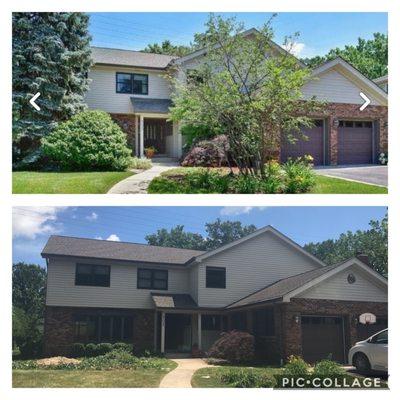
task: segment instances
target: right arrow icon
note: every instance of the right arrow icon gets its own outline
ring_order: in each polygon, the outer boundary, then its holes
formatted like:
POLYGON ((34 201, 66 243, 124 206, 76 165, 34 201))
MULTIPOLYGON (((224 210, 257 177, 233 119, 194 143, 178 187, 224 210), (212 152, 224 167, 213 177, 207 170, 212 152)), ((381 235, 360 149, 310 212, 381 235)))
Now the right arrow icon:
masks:
POLYGON ((364 101, 365 101, 360 108, 360 111, 362 111, 370 104, 371 100, 362 92, 360 92, 360 98, 361 96, 364 101))

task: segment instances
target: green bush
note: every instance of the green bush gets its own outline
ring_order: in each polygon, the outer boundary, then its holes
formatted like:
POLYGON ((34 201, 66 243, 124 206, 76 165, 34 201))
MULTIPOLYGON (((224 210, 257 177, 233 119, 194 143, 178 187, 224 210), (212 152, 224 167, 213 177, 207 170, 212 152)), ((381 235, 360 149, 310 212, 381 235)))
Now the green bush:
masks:
POLYGON ((246 368, 242 368, 230 369, 223 368, 221 372, 218 373, 220 380, 225 383, 236 388, 264 388, 273 387, 275 383, 274 379, 270 377, 265 374, 251 370, 246 368))
POLYGON ((308 374, 310 366, 304 361, 301 357, 293 355, 289 357, 288 362, 285 366, 284 369, 284 373, 288 375, 290 375, 303 376, 308 374))
POLYGON ((290 160, 283 165, 283 169, 286 175, 285 178, 285 193, 305 193, 311 190, 311 188, 316 184, 316 178, 315 174, 312 170, 311 166, 308 162, 301 159, 295 160, 290 160))
POLYGON ((113 345, 110 343, 99 343, 97 346, 97 355, 104 355, 108 353, 113 351, 113 345))
POLYGON ((337 363, 333 361, 329 360, 323 360, 316 363, 313 373, 316 375, 321 376, 334 376, 343 375, 346 373, 345 372, 341 366, 337 363))
POLYGON ((85 354, 84 352, 85 357, 94 357, 98 355, 97 352, 97 345, 94 343, 89 343, 85 345, 85 354))
POLYGON ((208 126, 185 125, 181 127, 180 132, 185 138, 185 143, 184 147, 186 151, 191 148, 193 144, 199 141, 210 139, 216 136, 216 132, 212 132, 208 126))
POLYGON ((85 356, 85 345, 82 343, 75 343, 71 346, 70 351, 70 356, 76 358, 85 356))
POLYGON ((46 137, 42 139, 42 147, 44 154, 50 158, 61 170, 68 171, 115 170, 125 170, 131 163, 131 151, 127 146, 127 142, 126 135, 112 119, 108 113, 101 111, 85 111, 74 116, 69 120, 60 124, 46 137))
POLYGON ((130 167, 134 169, 141 169, 146 170, 151 168, 152 167, 152 163, 150 159, 144 158, 133 157, 131 160, 131 162, 130 167))
POLYGON ((129 352, 127 353, 132 353, 133 351, 133 345, 128 343, 118 342, 112 345, 113 350, 122 351, 129 352))

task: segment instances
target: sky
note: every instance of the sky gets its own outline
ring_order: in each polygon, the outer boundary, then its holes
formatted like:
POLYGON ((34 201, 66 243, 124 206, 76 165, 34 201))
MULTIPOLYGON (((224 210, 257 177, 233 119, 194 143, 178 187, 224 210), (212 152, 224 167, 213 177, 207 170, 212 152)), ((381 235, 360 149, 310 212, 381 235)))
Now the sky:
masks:
POLYGON ((170 229, 177 225, 184 225, 187 231, 205 234, 205 222, 212 222, 219 218, 223 220, 238 220, 245 224, 253 224, 258 228, 271 225, 301 245, 336 238, 343 232, 367 229, 369 221, 382 219, 386 212, 386 207, 274 207, 269 207, 14 207, 13 212, 13 262, 36 263, 44 267, 46 262, 41 258, 40 253, 50 235, 55 234, 78 237, 141 243, 146 243, 145 236, 163 228, 170 229))
MULTIPOLYGON (((92 44, 96 46, 141 50, 148 44, 162 41, 168 39, 174 44, 189 44, 193 39, 194 33, 204 32, 204 24, 208 17, 208 13, 90 13, 90 32, 93 38, 92 44)), ((293 12, 295 13, 279 13, 273 23, 276 43, 283 44, 285 36, 289 36, 297 32, 301 33, 296 48, 298 57, 309 57, 326 54, 331 48, 340 47, 356 43, 358 36, 367 39, 372 38, 374 32, 387 33, 387 13, 310 13, 293 12)), ((271 17, 272 13, 258 13, 217 13, 225 17, 237 16, 237 20, 243 22, 246 28, 259 27, 271 17)))

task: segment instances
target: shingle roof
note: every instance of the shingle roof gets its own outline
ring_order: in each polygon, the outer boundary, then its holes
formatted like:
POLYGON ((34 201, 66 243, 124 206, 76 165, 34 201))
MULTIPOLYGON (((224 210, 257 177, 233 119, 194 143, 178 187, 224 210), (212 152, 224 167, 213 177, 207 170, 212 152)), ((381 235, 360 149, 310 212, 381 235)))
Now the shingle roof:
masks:
POLYGON ((167 114, 169 113, 169 109, 172 105, 172 101, 169 99, 153 99, 151 98, 147 99, 131 97, 131 100, 133 107, 135 113, 160 113, 167 114))
POLYGON ((191 296, 188 294, 173 294, 155 293, 151 293, 152 298, 154 303, 157 308, 180 309, 191 309, 198 308, 198 306, 191 296))
POLYGON ((196 256, 203 253, 202 251, 163 247, 124 242, 115 242, 111 241, 71 237, 61 236, 51 236, 45 246, 42 252, 42 257, 55 256, 65 256, 99 258, 107 260, 128 261, 183 265, 196 256))
POLYGON ((127 50, 97 47, 92 47, 92 59, 95 64, 101 64, 125 66, 161 69, 165 69, 171 61, 178 57, 173 56, 127 50))
POLYGON ((226 307, 227 308, 234 308, 280 299, 285 295, 318 277, 343 264, 343 262, 328 266, 322 267, 286 278, 282 279, 267 286, 253 293, 226 307))

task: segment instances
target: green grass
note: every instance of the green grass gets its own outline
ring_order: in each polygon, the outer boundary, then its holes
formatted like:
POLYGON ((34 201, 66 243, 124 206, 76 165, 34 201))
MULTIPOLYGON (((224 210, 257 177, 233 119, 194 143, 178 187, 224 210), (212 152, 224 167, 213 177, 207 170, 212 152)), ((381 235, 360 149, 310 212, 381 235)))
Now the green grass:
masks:
POLYGON ((250 370, 256 374, 262 374, 272 378, 277 375, 283 372, 282 368, 272 367, 253 367, 231 366, 222 366, 220 367, 213 367, 203 368, 196 371, 193 376, 191 381, 192 387, 201 388, 227 388, 234 387, 234 385, 223 382, 220 378, 220 374, 226 372, 238 370, 250 370))
POLYGON ((317 176, 316 181, 316 185, 310 193, 317 194, 387 194, 388 192, 387 188, 378 186, 349 181, 337 178, 333 178, 322 176, 317 176))
POLYGON ((14 388, 115 388, 133 388, 146 387, 144 388, 158 387, 162 378, 168 371, 163 371, 151 369, 137 369, 135 370, 88 371, 47 370, 14 370, 12 380, 14 388))
POLYGON ((63 173, 59 172, 40 172, 23 171, 19 172, 13 172, 13 194, 100 194, 105 193, 118 182, 132 175, 132 172, 127 171, 119 172, 67 172, 63 173))

